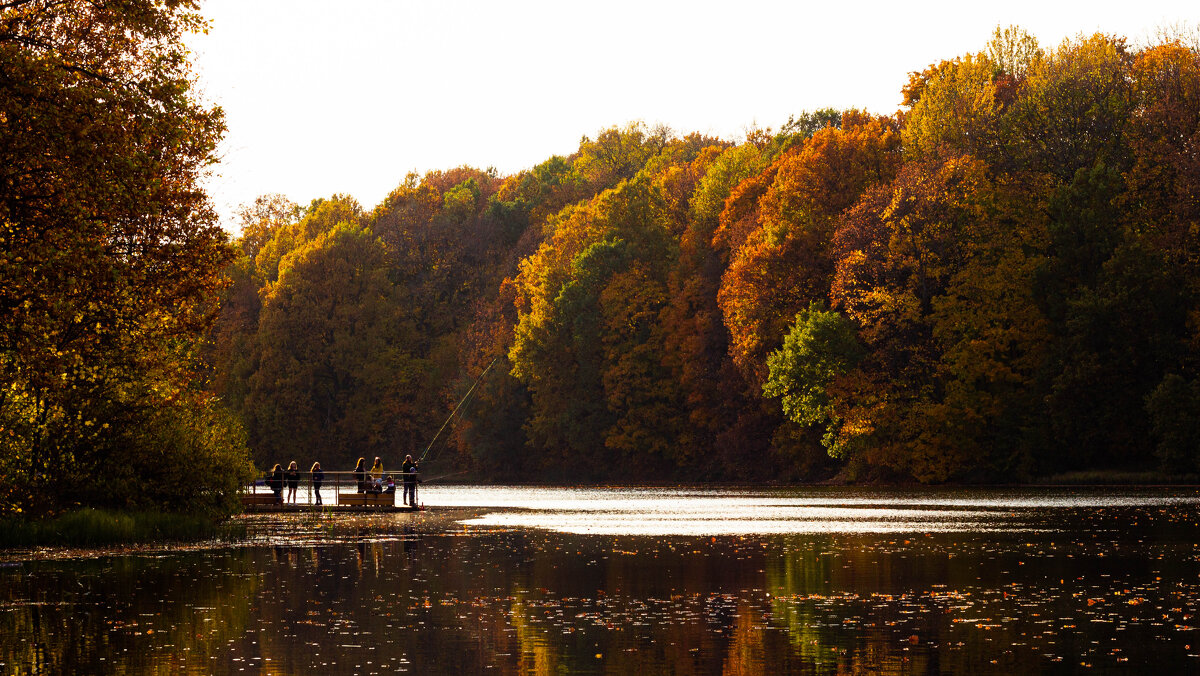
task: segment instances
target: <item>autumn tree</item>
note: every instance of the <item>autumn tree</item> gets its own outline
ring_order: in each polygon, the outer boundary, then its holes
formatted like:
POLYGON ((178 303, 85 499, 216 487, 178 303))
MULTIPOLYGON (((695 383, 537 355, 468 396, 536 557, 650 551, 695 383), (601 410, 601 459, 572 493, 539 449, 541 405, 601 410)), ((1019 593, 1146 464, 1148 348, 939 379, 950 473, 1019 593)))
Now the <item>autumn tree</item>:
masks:
POLYGON ((1173 373, 1166 375, 1147 398, 1146 405, 1157 441, 1155 453, 1164 469, 1172 473, 1189 474, 1200 472, 1200 455, 1197 451, 1196 439, 1200 437, 1200 416, 1196 415, 1200 408, 1200 384, 1173 373))
POLYGON ((1200 402, 1194 394, 1200 371, 1200 181, 1200 77, 1200 55, 1194 43, 1189 47, 1173 39, 1139 53, 1132 66, 1133 86, 1138 111, 1126 132, 1133 162, 1125 178, 1129 193, 1121 201, 1127 212, 1132 230, 1145 245, 1159 253, 1162 267, 1176 271, 1173 277, 1180 284, 1170 290, 1179 302, 1183 322, 1178 342, 1164 367, 1162 379, 1147 398, 1157 456, 1170 471, 1196 471, 1195 454, 1189 454, 1189 444, 1194 448, 1200 416, 1200 402))
POLYGON ((355 456, 395 452, 399 440, 413 442, 411 399, 421 368, 419 359, 410 352, 415 342, 411 318, 405 316, 406 296, 389 278, 385 247, 372 231, 361 224, 342 222, 281 259, 279 279, 267 289, 255 346, 256 365, 249 379, 243 408, 256 456, 261 466, 294 459, 323 461, 332 468, 352 466, 355 456))
POLYGON ((673 134, 668 128, 661 126, 649 128, 642 122, 632 122, 620 128, 614 126, 597 133, 595 140, 585 135, 581 140, 578 152, 573 163, 575 170, 592 185, 601 189, 613 186, 621 180, 632 178, 654 156, 664 149, 673 134))
POLYGON ((770 157, 752 142, 730 147, 710 146, 687 166, 677 166, 669 178, 675 191, 687 196, 671 216, 679 225, 679 254, 668 278, 669 294, 662 318, 667 363, 680 389, 687 421, 679 427, 678 452, 691 456, 683 460, 704 476, 722 474, 721 467, 736 466, 747 448, 765 446, 768 423, 756 424, 747 418, 757 418, 756 393, 751 392, 728 358, 728 336, 717 301, 717 291, 728 260, 728 248, 713 241, 726 200, 736 187, 759 172, 770 157))
POLYGON ((1178 369, 1185 353, 1189 274, 1180 252, 1163 233, 1180 231, 1176 214, 1186 213, 1187 201, 1168 196, 1169 208, 1157 195, 1186 186, 1188 156, 1169 153, 1195 131, 1195 113, 1176 119, 1174 130, 1169 120, 1188 103, 1186 67, 1195 59, 1163 47, 1136 58, 1121 39, 1098 35, 1065 43, 1031 72, 1027 96, 1017 107, 1028 168, 1048 173, 1056 182, 1048 194, 1049 229, 1048 255, 1038 271, 1037 297, 1050 323, 1053 338, 1043 380, 1047 393, 1045 446, 1056 450, 1045 455, 1044 471, 1100 466, 1125 467, 1143 464, 1152 457, 1151 423, 1144 411, 1145 400, 1167 372, 1178 369), (1172 83, 1165 88, 1155 84, 1161 77, 1172 83))
POLYGON ((264 195, 240 209, 238 217, 241 233, 235 244, 238 256, 224 267, 227 284, 222 293, 221 311, 212 328, 207 359, 211 367, 213 391, 219 393, 232 410, 240 410, 246 395, 246 385, 253 367, 253 354, 262 303, 262 290, 267 282, 265 271, 257 265, 258 254, 280 234, 295 227, 303 210, 282 195, 264 195))
POLYGON ((791 318, 809 303, 827 299, 834 266, 827 250, 838 214, 855 203, 862 191, 872 184, 891 179, 899 160, 899 137, 892 121, 851 111, 842 116, 842 128, 826 127, 809 138, 801 147, 777 160, 773 181, 759 199, 758 212, 762 227, 752 230, 740 248, 732 254, 718 297, 731 338, 732 358, 757 388, 767 379, 766 356, 782 342, 791 318))
POLYGON ((832 400, 836 434, 827 439, 831 449, 857 461, 905 472, 927 482, 960 478, 991 464, 1019 462, 996 449, 1012 450, 1022 417, 1030 412, 1020 394, 1028 390, 1040 362, 1026 357, 1045 341, 1032 295, 1032 276, 1039 259, 1029 257, 1025 247, 1044 238, 1035 218, 1023 231, 1016 227, 1030 216, 1005 200, 979 160, 963 157, 904 165, 892 185, 873 188, 843 218, 836 237, 838 265, 833 291, 834 308, 842 311, 858 326, 858 339, 867 351, 857 367, 841 375, 831 372, 824 390, 832 400))
POLYGON ((137 493, 139 471, 152 477, 163 464, 188 464, 207 508, 224 509, 247 469, 236 432, 189 440, 187 432, 222 414, 192 386, 197 362, 196 341, 213 317, 220 269, 233 256, 200 183, 224 129, 222 113, 196 97, 182 36, 204 27, 194 2, 29 1, 0 6, 0 251, 5 263, 0 266, 0 425, 3 429, 0 510, 52 510, 80 498, 96 504, 170 503, 160 492, 137 493), (131 470, 135 479, 106 494, 65 492, 48 489, 53 477, 111 472, 115 463, 131 470))
POLYGON ((614 402, 612 409, 605 395, 604 378, 609 367, 604 346, 606 330, 605 315, 618 309, 610 303, 606 314, 600 302, 612 280, 640 259, 659 267, 671 237, 654 215, 653 194, 647 181, 639 179, 599 195, 590 204, 566 210, 559 215, 554 236, 522 264, 517 298, 519 318, 509 355, 514 374, 531 390, 533 406, 529 427, 532 440, 550 453, 570 452, 570 456, 547 459, 553 465, 575 466, 593 474, 602 471, 602 462, 595 454, 597 440, 604 440, 622 409, 614 402))
POLYGON ((1128 74, 1132 58, 1123 39, 1097 34, 1090 37, 1066 41, 1046 57, 1035 62, 1029 70, 1022 92, 1009 114, 1014 136, 1015 151, 1024 168, 1047 172, 1063 180, 1071 180, 1077 170, 1090 168, 1099 162, 1115 167, 1124 167, 1126 155, 1123 142, 1123 130, 1130 117, 1133 100, 1128 74))
MULTIPOLYGON (((904 152, 917 156, 964 153, 985 156, 994 154, 1001 130, 1002 103, 997 78, 997 65, 983 54, 968 55, 950 62, 945 62, 932 70, 919 85, 919 93, 910 90, 908 96, 913 105, 906 118, 903 132, 904 152)), ((910 85, 911 90, 916 90, 918 85, 910 85)))

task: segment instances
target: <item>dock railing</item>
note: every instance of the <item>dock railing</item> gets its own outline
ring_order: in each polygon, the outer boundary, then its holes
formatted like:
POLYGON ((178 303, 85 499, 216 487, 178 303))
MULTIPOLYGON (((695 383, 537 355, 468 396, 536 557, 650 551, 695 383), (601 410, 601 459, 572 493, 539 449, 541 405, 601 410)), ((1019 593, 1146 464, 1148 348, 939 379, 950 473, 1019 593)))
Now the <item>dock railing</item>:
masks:
MULTIPOLYGON (((319 505, 336 505, 338 493, 353 493, 366 492, 365 487, 374 484, 376 478, 383 479, 382 490, 387 490, 386 477, 390 475, 393 479, 396 493, 403 493, 405 476, 410 476, 415 483, 420 484, 420 473, 405 474, 401 472, 385 472, 379 478, 367 472, 363 490, 361 490, 354 471, 324 471, 324 477, 320 485, 319 492, 313 481, 313 474, 309 471, 301 470, 298 477, 295 503, 288 501, 289 483, 285 473, 280 494, 284 504, 319 505)), ((274 494, 270 484, 271 472, 265 472, 244 488, 243 495, 248 495, 268 497, 274 494)))

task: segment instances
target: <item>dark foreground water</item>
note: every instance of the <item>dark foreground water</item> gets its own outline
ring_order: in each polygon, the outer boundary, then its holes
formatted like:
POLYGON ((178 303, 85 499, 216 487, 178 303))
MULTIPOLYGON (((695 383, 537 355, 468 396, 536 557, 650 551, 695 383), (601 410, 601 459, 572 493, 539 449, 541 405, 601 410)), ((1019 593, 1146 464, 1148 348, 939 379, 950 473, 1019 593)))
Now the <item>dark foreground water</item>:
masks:
POLYGON ((551 489, 442 487, 425 490, 426 513, 369 517, 301 515, 249 517, 246 541, 179 550, 125 553, 0 552, 0 674, 149 673, 438 673, 775 674, 1200 673, 1200 495, 1195 489, 962 491, 551 489))

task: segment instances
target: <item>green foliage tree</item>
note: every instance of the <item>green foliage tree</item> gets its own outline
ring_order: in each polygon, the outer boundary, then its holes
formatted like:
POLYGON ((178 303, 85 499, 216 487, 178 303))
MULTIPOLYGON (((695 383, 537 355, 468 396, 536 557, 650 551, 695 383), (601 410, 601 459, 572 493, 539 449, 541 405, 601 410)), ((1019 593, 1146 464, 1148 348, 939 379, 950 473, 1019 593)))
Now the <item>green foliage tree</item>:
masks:
MULTIPOLYGON (((865 355, 853 325, 844 315, 824 309, 821 304, 815 303, 807 309, 797 314, 794 325, 785 338, 783 345, 768 357, 769 376, 763 387, 765 396, 779 398, 784 412, 792 421, 807 426, 828 424, 827 442, 832 445, 836 436, 837 419, 828 389, 833 380, 843 375, 858 364, 865 355)), ((832 454, 839 454, 838 449, 830 448, 832 454)))

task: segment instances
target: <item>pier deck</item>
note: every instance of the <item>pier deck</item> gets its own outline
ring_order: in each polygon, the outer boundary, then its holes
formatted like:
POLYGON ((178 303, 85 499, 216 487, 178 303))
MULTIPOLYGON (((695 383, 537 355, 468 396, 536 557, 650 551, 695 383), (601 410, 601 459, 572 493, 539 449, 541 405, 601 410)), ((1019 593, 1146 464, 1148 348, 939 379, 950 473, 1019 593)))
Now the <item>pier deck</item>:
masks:
POLYGON ((297 503, 295 504, 244 504, 247 513, 284 513, 307 512, 348 512, 371 513, 416 512, 424 510, 420 507, 412 507, 405 505, 349 505, 297 503))
MULTIPOLYGON (((384 474, 393 479, 394 491, 360 490, 359 478, 353 472, 333 471, 324 472, 319 483, 314 483, 311 471, 301 471, 295 479, 294 495, 289 501, 290 485, 285 477, 282 490, 277 494, 273 489, 269 474, 247 485, 240 496, 243 507, 248 512, 290 513, 295 512, 415 512, 422 508, 397 503, 398 494, 403 498, 404 474, 384 474)), ((374 479, 383 477, 371 477, 368 473, 362 487, 374 485, 374 479)), ((414 483, 419 483, 419 479, 415 473, 410 476, 414 483)))

